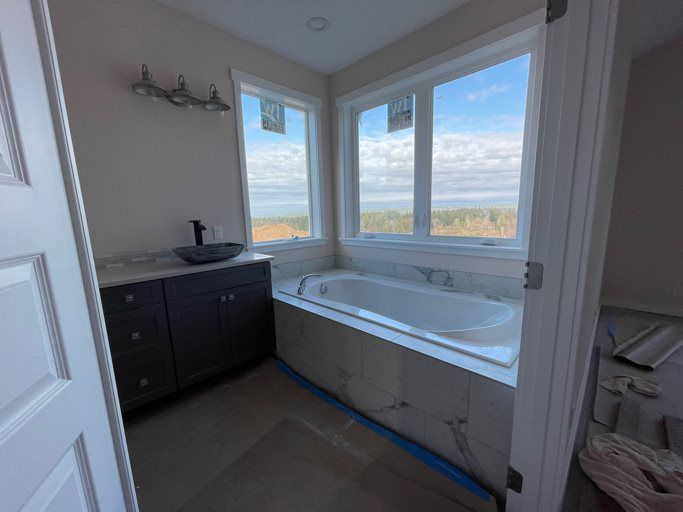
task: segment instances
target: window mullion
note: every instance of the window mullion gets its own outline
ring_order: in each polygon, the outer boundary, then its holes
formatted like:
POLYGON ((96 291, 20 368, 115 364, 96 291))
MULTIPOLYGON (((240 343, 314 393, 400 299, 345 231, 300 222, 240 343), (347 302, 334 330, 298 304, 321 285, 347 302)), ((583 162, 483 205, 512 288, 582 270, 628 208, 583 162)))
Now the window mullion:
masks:
POLYGON ((305 123, 306 157, 309 206, 309 235, 312 237, 321 237, 319 194, 316 192, 320 190, 319 175, 317 168, 318 154, 316 145, 317 137, 316 117, 314 111, 310 110, 306 112, 305 123))
POLYGON ((429 209, 431 185, 431 115, 432 110, 431 99, 431 87, 429 82, 424 82, 415 88, 415 132, 414 175, 414 220, 413 225, 414 237, 418 239, 426 239, 429 235, 429 209))

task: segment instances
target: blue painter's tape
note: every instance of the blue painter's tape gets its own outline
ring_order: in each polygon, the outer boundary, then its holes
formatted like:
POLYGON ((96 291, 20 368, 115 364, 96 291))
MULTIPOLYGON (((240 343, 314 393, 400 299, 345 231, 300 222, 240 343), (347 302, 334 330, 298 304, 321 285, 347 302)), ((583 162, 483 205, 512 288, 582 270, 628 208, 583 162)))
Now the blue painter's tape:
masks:
POLYGON ((346 406, 323 391, 295 372, 282 361, 278 359, 276 365, 280 370, 300 385, 339 410, 409 453, 433 469, 457 483, 461 486, 484 500, 489 501, 493 500, 492 495, 485 490, 481 486, 460 470, 440 457, 369 420, 352 409, 346 406))

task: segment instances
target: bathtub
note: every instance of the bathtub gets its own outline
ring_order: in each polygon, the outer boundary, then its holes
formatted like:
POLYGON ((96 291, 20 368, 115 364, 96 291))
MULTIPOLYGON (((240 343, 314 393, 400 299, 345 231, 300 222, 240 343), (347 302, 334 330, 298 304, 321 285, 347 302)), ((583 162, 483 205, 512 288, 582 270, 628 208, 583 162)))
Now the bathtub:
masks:
POLYGON ((522 310, 522 301, 510 299, 499 299, 477 294, 457 292, 453 289, 420 284, 397 279, 347 272, 308 278, 304 294, 297 295, 297 285, 282 288, 280 292, 314 303, 381 325, 394 330, 424 339, 449 349, 456 350, 510 368, 519 356, 522 310))

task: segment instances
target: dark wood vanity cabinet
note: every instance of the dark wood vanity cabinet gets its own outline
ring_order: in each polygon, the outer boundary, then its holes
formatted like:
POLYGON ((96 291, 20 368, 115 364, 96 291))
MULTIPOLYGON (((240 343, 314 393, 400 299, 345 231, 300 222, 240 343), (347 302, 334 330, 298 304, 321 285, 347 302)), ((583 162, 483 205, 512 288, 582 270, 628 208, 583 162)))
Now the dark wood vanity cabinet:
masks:
POLYGON ((124 412, 161 397, 177 389, 176 378, 162 283, 158 280, 106 288, 101 291, 102 303, 104 309, 110 347, 116 378, 121 408, 124 412))
POLYGON ((262 282, 249 285, 226 289, 185 298, 168 301, 168 312, 174 351, 176 358, 176 372, 178 379, 178 384, 181 388, 226 369, 274 351, 274 341, 272 303, 272 294, 270 282, 262 282))
POLYGON ((228 301, 228 315, 231 337, 232 359, 235 364, 240 364, 264 354, 275 351, 275 343, 274 322, 263 321, 264 318, 273 318, 272 286, 259 283, 252 285, 240 287, 229 290, 228 301))
POLYGON ((179 389, 186 387, 237 365, 273 352, 275 347, 272 293, 269 262, 179 276, 166 279, 102 289, 102 298, 122 410, 126 411, 179 389))
POLYGON ((231 336, 227 317, 226 294, 222 291, 218 291, 168 302, 169 323, 171 328, 174 351, 176 358, 176 373, 180 387, 184 387, 222 371, 231 366, 231 336))

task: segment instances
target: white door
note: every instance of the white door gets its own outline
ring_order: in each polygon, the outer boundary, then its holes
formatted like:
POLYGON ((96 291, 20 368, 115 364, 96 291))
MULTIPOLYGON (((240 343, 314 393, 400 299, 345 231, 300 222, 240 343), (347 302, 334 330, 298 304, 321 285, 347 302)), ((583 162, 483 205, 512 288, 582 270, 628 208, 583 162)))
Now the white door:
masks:
POLYGON ((46 81, 44 75, 32 2, 28 0, 0 0, 0 226, 0 510, 75 512, 85 510, 122 511, 126 508, 93 336, 66 194, 46 81))
MULTIPOLYGON (((509 512, 554 512, 560 509, 576 425, 577 398, 585 362, 577 360, 579 344, 591 341, 595 309, 598 305, 600 274, 607 224, 599 225, 597 212, 609 208, 608 192, 612 186, 605 167, 601 165, 608 105, 617 110, 615 97, 610 88, 619 0, 573 0, 568 2, 566 14, 547 25, 539 133, 529 259, 544 264, 543 287, 526 292, 519 369, 515 401, 510 465, 523 476, 521 493, 508 490, 506 507, 509 512)), ((564 3, 553 0, 550 5, 564 3)))

